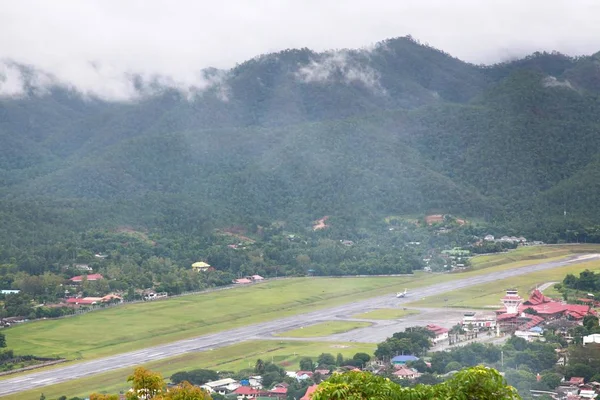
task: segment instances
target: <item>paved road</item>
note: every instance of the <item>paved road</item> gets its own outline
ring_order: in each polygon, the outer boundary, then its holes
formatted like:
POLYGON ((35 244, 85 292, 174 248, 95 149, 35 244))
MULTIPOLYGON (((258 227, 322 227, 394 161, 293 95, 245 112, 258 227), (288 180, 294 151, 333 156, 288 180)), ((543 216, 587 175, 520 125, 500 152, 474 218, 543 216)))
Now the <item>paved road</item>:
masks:
MULTIPOLYGON (((0 396, 3 396, 114 370, 118 368, 130 367, 190 352, 206 351, 249 340, 266 337, 275 332, 281 332, 308 325, 320 320, 330 320, 376 308, 390 308, 414 301, 412 297, 398 299, 391 293, 382 296, 304 314, 274 320, 212 334, 103 358, 42 371, 0 381, 0 396)), ((600 258, 599 255, 573 256, 560 261, 548 262, 516 269, 479 275, 424 287, 418 290, 419 297, 427 297, 462 288, 508 278, 533 272, 541 271, 600 258)))

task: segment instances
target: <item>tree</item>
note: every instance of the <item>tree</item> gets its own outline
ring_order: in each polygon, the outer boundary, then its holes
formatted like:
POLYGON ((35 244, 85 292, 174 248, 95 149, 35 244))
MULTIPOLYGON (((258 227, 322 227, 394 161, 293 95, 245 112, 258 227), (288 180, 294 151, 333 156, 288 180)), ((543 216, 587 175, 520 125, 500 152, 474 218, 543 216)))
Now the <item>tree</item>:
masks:
POLYGON ((370 361, 371 357, 369 354, 360 352, 358 353, 357 353, 353 356, 353 360, 358 363, 359 363, 360 366, 365 367, 368 362, 370 361))
POLYGON ((336 357, 336 365, 339 366, 343 366, 344 364, 344 358, 342 354, 340 353, 338 353, 336 357))
POLYGON ((554 373, 545 373, 547 374, 542 374, 541 378, 541 382, 549 389, 547 390, 553 390, 560 385, 562 377, 560 374, 554 373))
POLYGON ((304 371, 313 371, 314 369, 314 364, 311 358, 307 357, 305 357, 301 359, 299 363, 300 369, 304 371))
POLYGON ((6 341, 5 335, 2 333, 0 333, 0 348, 3 348, 7 346, 6 341))
POLYGON ((264 373, 265 368, 264 361, 261 359, 257 359, 255 366, 255 372, 259 374, 259 375, 264 373))
POLYGON ((502 376, 495 370, 481 366, 463 370, 459 372, 446 382, 431 386, 423 385, 418 385, 412 388, 406 388, 399 385, 386 378, 363 372, 351 372, 335 375, 321 384, 312 396, 312 400, 348 399, 357 400, 404 400, 447 399, 476 400, 516 400, 521 398, 513 387, 507 385, 502 376))
POLYGON ((329 353, 323 353, 318 357, 317 362, 318 366, 330 366, 335 365, 335 359, 333 355, 329 353))
POLYGON ((132 387, 132 392, 128 392, 126 396, 127 400, 151 399, 165 391, 165 384, 161 375, 150 371, 142 367, 138 367, 134 371, 133 375, 129 376, 127 381, 131 383, 132 387))
POLYGON ((94 394, 91 394, 89 400, 118 400, 119 398, 119 396, 117 395, 103 394, 92 393, 94 394))
POLYGON ((198 387, 194 386, 188 382, 184 382, 179 385, 175 387, 170 388, 166 393, 155 396, 152 400, 212 400, 211 396, 205 391, 198 387))

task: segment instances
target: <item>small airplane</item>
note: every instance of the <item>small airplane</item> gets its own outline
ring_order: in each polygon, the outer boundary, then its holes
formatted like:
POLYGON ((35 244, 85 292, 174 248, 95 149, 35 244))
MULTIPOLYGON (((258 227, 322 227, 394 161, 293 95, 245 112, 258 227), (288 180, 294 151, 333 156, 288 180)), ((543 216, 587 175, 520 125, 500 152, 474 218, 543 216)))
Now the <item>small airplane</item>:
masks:
POLYGON ((396 295, 397 298, 403 298, 407 296, 407 289, 405 289, 404 292, 398 292, 396 295))

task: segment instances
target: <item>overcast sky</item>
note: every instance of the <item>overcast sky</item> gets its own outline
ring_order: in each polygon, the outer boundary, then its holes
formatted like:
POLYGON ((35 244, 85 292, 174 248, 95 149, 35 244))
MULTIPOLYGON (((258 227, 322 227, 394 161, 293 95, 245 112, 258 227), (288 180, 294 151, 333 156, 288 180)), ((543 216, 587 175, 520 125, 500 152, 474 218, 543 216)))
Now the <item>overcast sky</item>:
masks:
MULTIPOLYGON (((556 50, 573 55, 594 53, 600 50, 600 0, 300 0, 224 0, 220 1, 188 0, 60 0, 56 1, 0 0, 0 58, 33 65, 55 76, 58 80, 88 92, 103 92, 104 97, 128 96, 129 87, 124 74, 133 73, 149 76, 156 74, 168 77, 173 85, 185 86, 199 83, 197 70, 210 66, 226 68, 259 54, 295 47, 307 47, 317 50, 348 47, 363 47, 384 39, 409 34, 418 39, 464 60, 477 63, 491 63, 537 51, 556 50)), ((19 93, 20 84, 17 72, 0 63, 0 93, 19 93)), ((40 86, 47 80, 41 75, 38 79, 40 86)))

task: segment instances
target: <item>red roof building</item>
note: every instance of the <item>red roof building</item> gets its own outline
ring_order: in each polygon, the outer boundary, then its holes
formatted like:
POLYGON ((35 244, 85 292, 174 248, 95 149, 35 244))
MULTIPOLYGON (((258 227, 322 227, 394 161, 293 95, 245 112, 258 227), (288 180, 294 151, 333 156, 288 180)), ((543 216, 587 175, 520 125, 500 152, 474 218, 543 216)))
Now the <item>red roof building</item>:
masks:
POLYGON ((568 383, 574 385, 583 385, 585 381, 586 380, 582 377, 571 377, 568 383))
POLYGON ((309 387, 308 386, 307 390, 305 394, 300 400, 310 400, 311 396, 316 390, 318 387, 318 385, 313 385, 309 387))
POLYGON ((249 279, 245 278, 240 278, 242 279, 237 279, 233 280, 233 283, 238 284, 248 284, 253 282, 249 279))
POLYGON ((73 277, 69 280, 75 283, 79 283, 83 281, 85 277, 86 279, 87 277, 87 281, 92 281, 101 280, 105 278, 100 274, 90 274, 88 275, 82 275, 73 277))
POLYGON ((415 379, 421 376, 419 372, 404 365, 402 365, 393 372, 394 373, 392 374, 401 379, 408 379, 410 380, 415 379))

